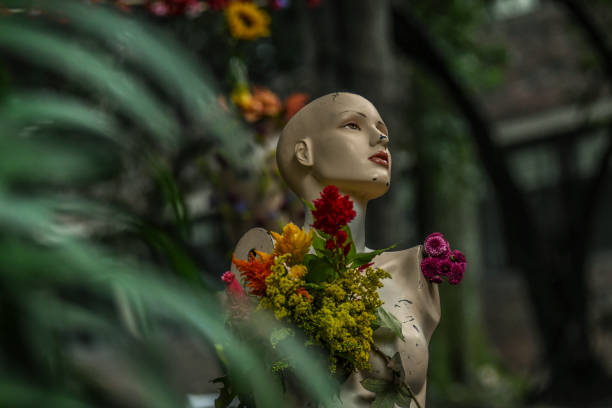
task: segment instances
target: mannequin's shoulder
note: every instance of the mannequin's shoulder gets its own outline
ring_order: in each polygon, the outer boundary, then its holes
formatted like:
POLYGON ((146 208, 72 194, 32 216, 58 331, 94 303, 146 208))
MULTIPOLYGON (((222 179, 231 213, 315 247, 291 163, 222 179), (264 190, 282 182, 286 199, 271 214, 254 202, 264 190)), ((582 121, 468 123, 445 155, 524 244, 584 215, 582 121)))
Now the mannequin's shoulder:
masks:
POLYGON ((393 276, 400 275, 404 276, 409 275, 420 275, 420 265, 423 258, 423 245, 418 245, 407 249, 396 251, 388 251, 381 254, 374 258, 375 265, 386 270, 388 272, 393 276))
POLYGON ((427 321, 433 330, 439 321, 440 317, 440 304, 439 289, 437 284, 431 282, 422 274, 420 265, 424 255, 424 250, 422 244, 414 247, 403 250, 386 252, 374 258, 375 266, 385 269, 391 276, 391 280, 392 284, 386 283, 382 291, 384 297, 388 292, 399 293, 414 296, 418 301, 418 308, 422 310, 423 315, 427 317, 427 321))

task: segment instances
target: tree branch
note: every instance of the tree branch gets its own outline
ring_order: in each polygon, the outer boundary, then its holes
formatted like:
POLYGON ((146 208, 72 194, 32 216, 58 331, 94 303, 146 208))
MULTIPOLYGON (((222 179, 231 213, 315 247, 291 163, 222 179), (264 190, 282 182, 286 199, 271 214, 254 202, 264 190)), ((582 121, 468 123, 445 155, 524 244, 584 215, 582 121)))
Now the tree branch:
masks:
POLYGON ((414 19, 398 10, 393 10, 393 27, 396 46, 403 52, 409 56, 416 57, 416 61, 426 67, 427 71, 438 79, 465 119, 471 129, 478 150, 479 156, 489 176, 504 214, 505 233, 507 242, 521 252, 520 257, 524 259, 534 257, 538 242, 535 225, 527 203, 510 172, 505 159, 500 150, 493 142, 493 132, 483 113, 479 109, 478 104, 452 73, 448 64, 426 32, 414 19))

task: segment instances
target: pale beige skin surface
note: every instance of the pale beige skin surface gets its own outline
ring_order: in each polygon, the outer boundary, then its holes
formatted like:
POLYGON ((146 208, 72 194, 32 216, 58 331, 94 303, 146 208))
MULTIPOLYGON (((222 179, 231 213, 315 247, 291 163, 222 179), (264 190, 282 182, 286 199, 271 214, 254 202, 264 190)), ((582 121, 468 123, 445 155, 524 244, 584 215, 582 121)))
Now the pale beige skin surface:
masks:
MULTIPOLYGON (((335 93, 318 98, 301 109, 287 124, 280 137, 277 149, 277 160, 280 172, 292 190, 301 198, 311 201, 317 198, 324 187, 332 184, 338 186, 342 194, 348 194, 353 201, 357 216, 349 225, 358 252, 366 252, 365 241, 365 218, 368 201, 381 196, 389 189, 391 178, 391 157, 388 149, 389 135, 388 130, 375 107, 363 97, 348 93, 335 93), (382 151, 388 154, 388 163, 372 160, 372 156, 382 151)), ((421 406, 425 408, 425 400, 429 342, 440 318, 440 305, 438 287, 424 279, 420 270, 422 247, 418 246, 402 251, 385 252, 374 259, 375 266, 385 269, 393 277, 384 281, 384 286, 379 292, 386 310, 394 314, 401 323, 405 342, 393 335, 386 329, 378 329, 375 333, 375 342, 380 352, 371 352, 370 359, 372 370, 353 374, 342 387, 341 396, 344 407, 369 407, 374 398, 374 394, 364 389, 359 382, 366 377, 389 379, 393 377, 392 371, 387 365, 380 351, 390 357, 399 351, 405 373, 405 382, 415 394, 421 406)), ((304 227, 308 230, 313 221, 308 210, 304 227)), ((305 400, 303 406, 311 406, 305 400)), ((260 230, 258 236, 264 237, 260 230)))
MULTIPOLYGON (((432 335, 440 319, 440 307, 438 287, 425 279, 420 271, 420 262, 422 258, 422 245, 401 251, 387 252, 375 258, 375 266, 382 268, 389 272, 393 278, 384 281, 384 286, 379 292, 386 310, 394 314, 402 324, 402 331, 405 341, 399 339, 387 330, 379 329, 374 333, 375 345, 389 357, 399 352, 404 369, 405 382, 414 393, 421 406, 425 407, 427 369, 429 356, 428 347, 432 335)), ((345 407, 369 407, 375 395, 361 387, 360 381, 368 377, 392 379, 392 372, 386 365, 386 361, 377 351, 370 354, 371 371, 357 373, 351 376, 343 386, 341 397, 345 407)))

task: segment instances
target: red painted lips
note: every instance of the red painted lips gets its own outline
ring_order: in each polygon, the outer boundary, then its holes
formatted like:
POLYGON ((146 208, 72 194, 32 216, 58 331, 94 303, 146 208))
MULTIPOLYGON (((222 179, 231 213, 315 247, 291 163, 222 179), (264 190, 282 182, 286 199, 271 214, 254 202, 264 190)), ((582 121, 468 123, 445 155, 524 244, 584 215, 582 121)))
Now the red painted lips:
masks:
POLYGON ((380 151, 369 157, 369 160, 381 165, 385 167, 385 168, 389 168, 389 158, 388 154, 384 151, 380 151))

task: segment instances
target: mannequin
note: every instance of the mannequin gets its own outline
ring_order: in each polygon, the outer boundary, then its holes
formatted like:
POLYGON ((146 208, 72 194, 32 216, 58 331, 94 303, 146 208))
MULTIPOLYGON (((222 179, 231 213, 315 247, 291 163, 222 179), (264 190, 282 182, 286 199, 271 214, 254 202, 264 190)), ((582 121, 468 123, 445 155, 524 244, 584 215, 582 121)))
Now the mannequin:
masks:
MULTIPOLYGON (((357 216, 349 223, 357 253, 370 251, 365 245, 365 220, 368 201, 382 196, 390 187, 391 175, 391 156, 388 148, 389 133, 376 108, 361 96, 349 93, 333 93, 321 97, 311 102, 295 114, 287 124, 280 137, 277 149, 277 162, 281 174, 292 190, 302 199, 312 202, 326 185, 336 185, 343 194, 348 194, 353 201, 357 216)), ((425 399, 429 341, 440 319, 440 307, 438 287, 423 277, 420 268, 423 252, 422 246, 417 246, 406 250, 386 252, 374 258, 374 266, 385 269, 393 277, 384 281, 379 293, 387 311, 395 315, 402 324, 403 341, 386 329, 380 328, 373 334, 377 349, 370 352, 371 370, 352 374, 342 386, 341 399, 345 407, 369 407, 376 396, 361 386, 360 381, 369 377, 388 380, 394 376, 388 365, 389 358, 399 352, 404 371, 402 379, 415 395, 421 406, 425 408, 425 399)), ((257 229, 247 232, 236 248, 236 256, 245 259, 249 249, 270 250, 273 242, 265 230, 257 229)), ((309 229, 313 221, 310 211, 306 211, 305 229, 309 229)))

